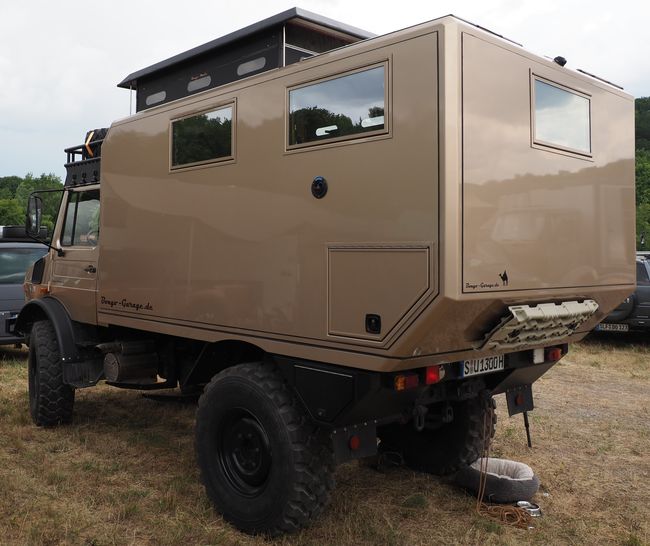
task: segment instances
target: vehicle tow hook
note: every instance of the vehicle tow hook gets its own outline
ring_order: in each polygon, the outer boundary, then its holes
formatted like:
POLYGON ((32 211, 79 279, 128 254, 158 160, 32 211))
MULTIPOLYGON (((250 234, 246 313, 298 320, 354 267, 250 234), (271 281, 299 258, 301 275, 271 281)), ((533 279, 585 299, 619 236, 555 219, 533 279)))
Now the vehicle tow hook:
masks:
POLYGON ((413 411, 413 422, 415 429, 419 432, 423 430, 425 426, 425 418, 428 411, 428 407, 421 405, 416 405, 413 411))

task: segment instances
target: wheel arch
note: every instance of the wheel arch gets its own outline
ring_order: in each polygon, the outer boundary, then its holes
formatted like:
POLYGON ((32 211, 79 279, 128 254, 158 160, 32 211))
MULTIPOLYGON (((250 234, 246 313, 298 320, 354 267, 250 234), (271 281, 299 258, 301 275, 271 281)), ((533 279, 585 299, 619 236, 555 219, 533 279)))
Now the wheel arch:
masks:
POLYGON ((205 344, 197 358, 187 373, 182 374, 181 381, 183 387, 194 385, 207 384, 215 375, 224 370, 239 364, 265 360, 266 352, 256 345, 242 340, 230 339, 213 343, 205 344))
POLYGON ((31 330, 34 323, 40 320, 48 320, 52 323, 57 339, 62 362, 72 361, 71 362, 82 360, 76 344, 72 321, 64 305, 58 300, 52 297, 45 296, 45 297, 29 301, 21 310, 16 322, 16 331, 27 336, 31 333, 31 330))

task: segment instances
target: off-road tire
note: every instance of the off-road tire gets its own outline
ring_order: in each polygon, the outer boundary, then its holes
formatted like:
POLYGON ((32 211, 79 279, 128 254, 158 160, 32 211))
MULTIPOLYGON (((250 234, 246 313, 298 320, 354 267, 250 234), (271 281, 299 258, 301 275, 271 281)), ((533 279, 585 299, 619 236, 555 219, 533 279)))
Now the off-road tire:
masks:
POLYGON ((207 386, 199 401, 196 419, 196 452, 202 480, 209 498, 222 516, 242 531, 255 534, 277 535, 297 531, 310 523, 328 505, 334 484, 333 476, 334 464, 329 438, 310 423, 304 410, 272 364, 266 363, 246 363, 229 368, 216 375, 207 386))
POLYGON ((75 394, 75 389, 63 382, 63 372, 57 338, 52 323, 48 320, 34 322, 30 336, 28 363, 30 413, 35 425, 49 427, 69 423, 72 418, 75 394))
POLYGON ((481 456, 484 448, 483 433, 485 414, 489 412, 490 423, 488 444, 494 436, 496 424, 495 401, 491 398, 476 397, 465 401, 453 402, 454 420, 436 429, 417 431, 411 422, 404 425, 394 424, 383 427, 378 430, 378 435, 381 441, 379 448, 381 452, 401 452, 405 465, 414 470, 439 475, 448 475, 473 462, 481 456))

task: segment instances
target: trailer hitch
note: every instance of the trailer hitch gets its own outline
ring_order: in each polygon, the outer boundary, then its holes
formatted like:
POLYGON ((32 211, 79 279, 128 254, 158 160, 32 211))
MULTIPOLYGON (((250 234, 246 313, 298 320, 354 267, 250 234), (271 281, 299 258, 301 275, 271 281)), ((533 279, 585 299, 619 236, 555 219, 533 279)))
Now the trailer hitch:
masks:
POLYGON ((426 416, 428 412, 428 408, 423 405, 415 405, 413 412, 413 424, 416 431, 421 432, 425 428, 426 416))

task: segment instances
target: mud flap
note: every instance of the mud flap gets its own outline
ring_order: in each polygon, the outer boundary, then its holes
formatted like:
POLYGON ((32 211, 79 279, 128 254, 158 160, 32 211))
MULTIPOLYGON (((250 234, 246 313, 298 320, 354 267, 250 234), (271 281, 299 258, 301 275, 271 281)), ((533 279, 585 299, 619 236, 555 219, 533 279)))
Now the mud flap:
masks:
POLYGON ((357 425, 347 426, 333 430, 331 434, 333 449, 336 465, 350 460, 369 457, 377 454, 377 428, 374 422, 357 425))
POLYGON ((531 384, 524 384, 507 389, 505 393, 508 407, 509 417, 520 413, 531 411, 534 409, 533 397, 531 384))

